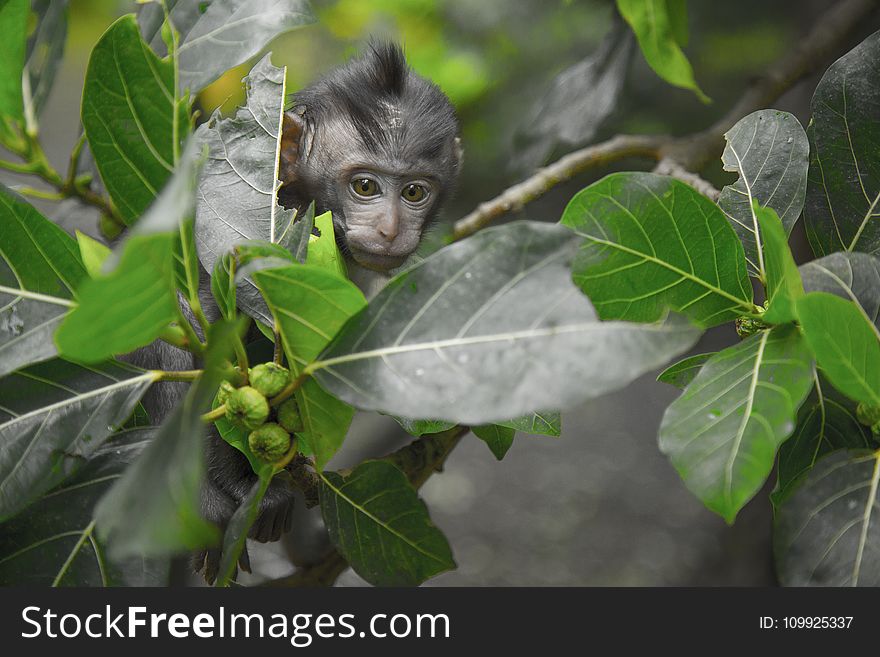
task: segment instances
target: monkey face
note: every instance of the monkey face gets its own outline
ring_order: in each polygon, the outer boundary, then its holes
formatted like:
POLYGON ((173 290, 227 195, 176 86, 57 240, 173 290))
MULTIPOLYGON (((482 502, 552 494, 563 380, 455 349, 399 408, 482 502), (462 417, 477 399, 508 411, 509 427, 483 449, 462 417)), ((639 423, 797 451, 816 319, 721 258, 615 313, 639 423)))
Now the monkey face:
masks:
POLYGON ((363 267, 383 271, 398 267, 417 249, 424 228, 431 216, 439 196, 436 183, 428 176, 355 167, 337 181, 337 195, 342 216, 338 226, 343 232, 344 243, 352 258, 363 267))

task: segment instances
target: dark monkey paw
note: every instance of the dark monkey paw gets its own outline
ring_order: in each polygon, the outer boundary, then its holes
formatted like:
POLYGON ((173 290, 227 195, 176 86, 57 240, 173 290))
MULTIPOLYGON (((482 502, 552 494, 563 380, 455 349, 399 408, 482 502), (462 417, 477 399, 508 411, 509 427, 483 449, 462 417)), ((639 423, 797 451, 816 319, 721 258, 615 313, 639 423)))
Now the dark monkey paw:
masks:
MULTIPOLYGON (((207 446, 208 473, 201 492, 201 513, 205 519, 217 525, 224 532, 229 521, 257 479, 246 457, 222 439, 212 427, 209 432, 207 446)), ((277 541, 291 529, 294 499, 294 493, 287 478, 278 476, 273 479, 261 503, 259 514, 247 536, 259 542, 277 541)), ((203 575, 207 583, 212 584, 218 575, 222 554, 220 546, 198 551, 192 555, 191 563, 194 571, 203 575)), ((238 560, 237 568, 245 572, 251 573, 248 551, 246 545, 238 560)))

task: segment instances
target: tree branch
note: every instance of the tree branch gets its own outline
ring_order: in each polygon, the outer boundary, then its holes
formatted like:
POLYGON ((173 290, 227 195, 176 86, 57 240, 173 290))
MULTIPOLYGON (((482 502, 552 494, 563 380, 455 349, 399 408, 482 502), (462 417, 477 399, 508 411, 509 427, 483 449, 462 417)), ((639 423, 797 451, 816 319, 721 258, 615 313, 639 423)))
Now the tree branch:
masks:
POLYGON ((496 198, 481 204, 471 213, 457 222, 454 227, 453 239, 458 240, 471 235, 506 213, 520 209, 526 204, 542 196, 557 185, 588 169, 631 157, 643 157, 659 161, 661 148, 669 141, 669 137, 657 136, 619 135, 607 141, 578 150, 539 170, 529 178, 509 188, 496 198))
POLYGON ((754 82, 732 108, 706 130, 677 138, 658 136, 618 135, 604 142, 580 149, 539 170, 529 178, 509 188, 497 197, 481 204, 472 212, 454 224, 453 239, 457 240, 471 235, 504 214, 521 209, 524 205, 539 198, 556 186, 587 170, 630 157, 644 157, 660 163, 659 170, 694 185, 699 190, 716 191, 710 185, 691 172, 699 171, 723 150, 723 134, 740 119, 753 111, 766 107, 803 78, 825 65, 836 56, 841 45, 855 28, 880 4, 880 0, 845 0, 836 3, 816 20, 815 25, 795 49, 772 65, 763 76, 754 82))

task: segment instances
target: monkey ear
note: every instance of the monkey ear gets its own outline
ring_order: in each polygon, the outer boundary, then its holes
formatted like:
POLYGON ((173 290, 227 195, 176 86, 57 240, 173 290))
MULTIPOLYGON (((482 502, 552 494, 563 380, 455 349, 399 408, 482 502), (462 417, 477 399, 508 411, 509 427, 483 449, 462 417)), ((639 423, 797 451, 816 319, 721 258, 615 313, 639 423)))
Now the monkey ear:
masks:
POLYGON ((305 119, 301 113, 295 109, 285 113, 282 122, 282 134, 281 141, 279 175, 283 187, 293 184, 297 176, 297 171, 305 129, 305 119))

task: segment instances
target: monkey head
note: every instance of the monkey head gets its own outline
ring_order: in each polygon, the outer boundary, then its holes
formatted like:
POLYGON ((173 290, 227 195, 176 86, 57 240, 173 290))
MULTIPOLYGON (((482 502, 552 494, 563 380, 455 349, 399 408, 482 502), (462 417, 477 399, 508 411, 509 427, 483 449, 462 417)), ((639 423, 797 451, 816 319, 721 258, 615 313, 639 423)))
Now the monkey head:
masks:
POLYGON ((339 246, 346 256, 365 268, 384 271, 398 267, 416 250, 424 232, 455 185, 461 162, 458 124, 453 107, 440 88, 410 70, 399 47, 389 44, 372 44, 362 56, 333 71, 293 96, 293 109, 285 114, 282 137, 279 200, 287 207, 303 208, 314 199, 317 212, 332 211, 339 246))

